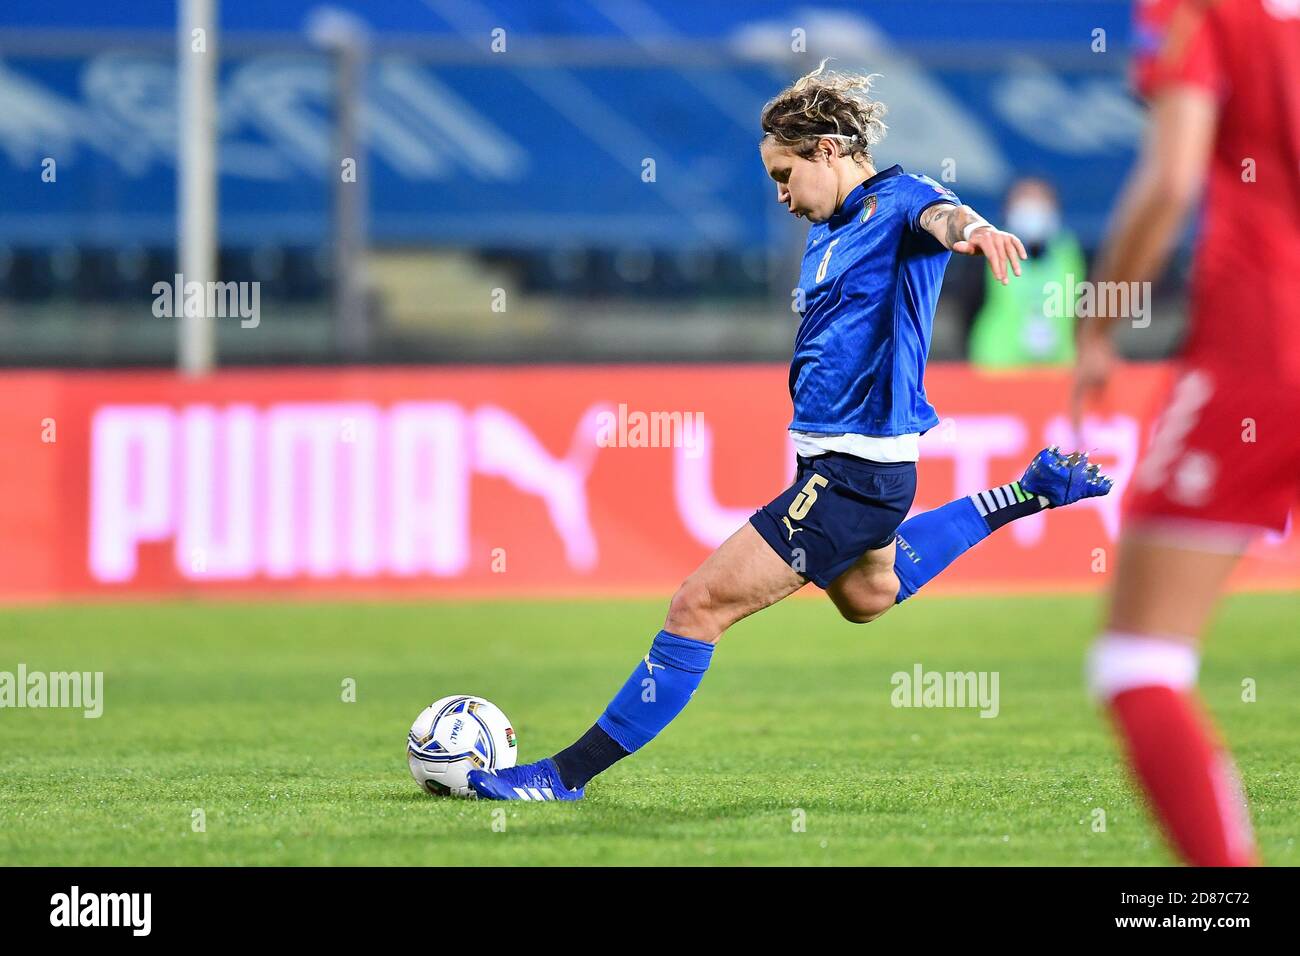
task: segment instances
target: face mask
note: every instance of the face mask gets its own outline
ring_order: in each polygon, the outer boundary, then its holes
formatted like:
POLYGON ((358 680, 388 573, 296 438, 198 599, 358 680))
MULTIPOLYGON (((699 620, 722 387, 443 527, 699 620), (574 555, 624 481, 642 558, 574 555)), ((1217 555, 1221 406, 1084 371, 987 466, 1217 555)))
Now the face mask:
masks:
POLYGON ((1052 204, 1037 200, 1027 199, 1018 201, 1007 210, 1006 230, 1019 237, 1026 245, 1042 245, 1058 231, 1060 223, 1058 213, 1052 204))

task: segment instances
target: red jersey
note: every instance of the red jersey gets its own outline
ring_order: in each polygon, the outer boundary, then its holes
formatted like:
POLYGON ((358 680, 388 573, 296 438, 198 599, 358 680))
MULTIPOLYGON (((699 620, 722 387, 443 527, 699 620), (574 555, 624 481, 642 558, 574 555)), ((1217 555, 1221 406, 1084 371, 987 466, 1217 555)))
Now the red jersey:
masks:
POLYGON ((1219 114, 1193 268, 1189 334, 1184 355, 1190 362, 1215 366, 1228 374, 1246 374, 1257 381, 1300 387, 1300 0, 1138 0, 1136 82, 1140 94, 1149 99, 1172 87, 1191 85, 1210 91, 1219 103, 1219 114))

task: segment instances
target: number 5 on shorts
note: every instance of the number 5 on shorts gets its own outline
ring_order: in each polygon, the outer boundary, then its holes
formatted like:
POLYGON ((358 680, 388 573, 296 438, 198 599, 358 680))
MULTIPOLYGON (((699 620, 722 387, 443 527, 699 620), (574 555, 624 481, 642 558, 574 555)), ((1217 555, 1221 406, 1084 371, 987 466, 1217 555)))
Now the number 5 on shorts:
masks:
POLYGON ((815 473, 808 480, 801 491, 792 502, 788 509, 788 514, 791 519, 798 520, 805 517, 817 499, 817 488, 827 486, 828 480, 823 476, 815 473))

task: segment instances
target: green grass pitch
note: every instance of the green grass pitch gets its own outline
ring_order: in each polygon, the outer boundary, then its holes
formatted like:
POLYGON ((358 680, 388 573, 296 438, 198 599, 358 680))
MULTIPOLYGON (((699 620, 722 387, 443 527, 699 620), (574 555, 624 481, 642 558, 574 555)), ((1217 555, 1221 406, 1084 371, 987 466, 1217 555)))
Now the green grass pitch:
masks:
MULTIPOLYGON (((522 761, 548 755, 586 729, 644 651, 662 619, 665 601, 266 604, 172 603, 0 609, 0 671, 104 671, 104 714, 95 720, 69 710, 0 709, 0 861, 9 865, 948 864, 1164 865, 1172 860, 1130 791, 1104 723, 1083 694, 1080 662, 1100 611, 1096 598, 921 598, 866 627, 844 624, 825 600, 791 600, 742 622, 725 637, 691 706, 660 738, 592 783, 583 803, 542 805, 434 799, 418 790, 405 769, 404 735, 420 708, 446 693, 478 693, 498 703, 514 721, 522 761), (1001 712, 989 720, 972 710, 892 707, 891 675, 920 663, 926 670, 998 672, 1001 712), (342 700, 347 678, 356 680, 356 702, 342 700)), ((1234 596, 1221 608, 1203 666, 1202 687, 1243 772, 1265 861, 1299 864, 1300 594, 1234 596), (1255 681, 1255 701, 1242 700, 1246 678, 1255 681)))

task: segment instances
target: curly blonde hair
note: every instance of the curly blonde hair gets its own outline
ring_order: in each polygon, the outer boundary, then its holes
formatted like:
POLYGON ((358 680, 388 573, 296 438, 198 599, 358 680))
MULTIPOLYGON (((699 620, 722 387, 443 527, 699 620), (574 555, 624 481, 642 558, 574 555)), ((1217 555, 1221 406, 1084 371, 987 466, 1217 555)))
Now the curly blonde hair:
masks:
POLYGON ((882 119, 887 109, 884 103, 871 99, 869 95, 874 80, 879 74, 865 74, 827 70, 825 58, 816 69, 801 77, 766 104, 761 112, 761 126, 765 139, 770 136, 803 158, 811 157, 820 138, 830 137, 839 143, 839 155, 851 155, 855 162, 872 162, 870 148, 884 138, 888 128, 882 119))

